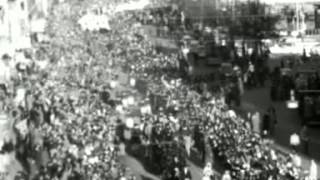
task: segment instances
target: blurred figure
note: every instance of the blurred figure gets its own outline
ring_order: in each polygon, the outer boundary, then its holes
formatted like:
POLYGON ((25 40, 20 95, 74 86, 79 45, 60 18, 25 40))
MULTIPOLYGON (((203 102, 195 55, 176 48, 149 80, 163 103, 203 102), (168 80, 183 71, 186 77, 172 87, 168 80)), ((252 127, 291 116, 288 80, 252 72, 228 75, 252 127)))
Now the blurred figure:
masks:
POLYGON ((202 180, 209 180, 213 178, 214 174, 213 170, 212 165, 209 161, 204 168, 203 171, 203 176, 202 180))
POLYGON ((230 171, 228 170, 226 170, 223 175, 221 180, 231 180, 231 178, 230 171))
POLYGON ((7 92, 7 88, 11 80, 11 73, 10 66, 9 62, 11 58, 10 57, 9 55, 5 54, 4 56, 3 54, 0 64, 0 87, 6 94, 7 92))
POLYGON ((191 172, 190 171, 188 167, 189 166, 184 166, 183 170, 181 174, 181 180, 192 180, 191 172))
POLYGON ((180 180, 180 170, 178 168, 174 168, 172 179, 173 180, 180 180))
POLYGON ((317 165, 313 159, 311 162, 309 173, 309 180, 317 180, 318 179, 317 166, 317 165))
POLYGON ((185 149, 187 153, 187 156, 190 157, 192 144, 192 140, 190 135, 185 135, 184 138, 185 144, 184 142, 185 146, 185 149))
POLYGON ((261 119, 260 114, 257 110, 252 116, 252 118, 251 116, 253 130, 254 132, 259 134, 260 136, 261 132, 261 119))
POLYGON ((274 135, 275 127, 276 123, 277 125, 277 120, 276 111, 274 107, 272 106, 270 106, 265 113, 263 117, 263 124, 262 122, 263 126, 263 131, 267 131, 267 134, 270 136, 274 135))
POLYGON ((303 149, 303 153, 306 153, 304 154, 309 155, 309 141, 308 128, 305 124, 300 131, 300 136, 301 142, 303 149))
POLYGON ((290 144, 294 151, 297 151, 297 147, 299 146, 301 142, 300 143, 300 138, 298 134, 294 133, 290 136, 290 144))

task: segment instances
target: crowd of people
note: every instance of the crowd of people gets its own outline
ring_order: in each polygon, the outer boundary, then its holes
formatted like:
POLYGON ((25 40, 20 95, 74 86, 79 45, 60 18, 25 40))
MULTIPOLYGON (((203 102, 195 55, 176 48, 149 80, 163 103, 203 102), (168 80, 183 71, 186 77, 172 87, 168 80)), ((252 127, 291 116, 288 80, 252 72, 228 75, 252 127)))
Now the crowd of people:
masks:
MULTIPOLYGON (((139 29, 139 23, 132 12, 119 12, 111 22, 112 30, 106 33, 92 32, 93 41, 102 41, 107 44, 99 52, 92 42, 81 44, 86 49, 76 48, 72 51, 51 45, 31 52, 25 52, 13 58, 6 54, 2 59, 8 70, 1 82, 3 104, 2 109, 7 112, 15 123, 17 139, 6 143, 1 151, 16 151, 17 157, 27 171, 19 178, 40 179, 111 179, 135 179, 119 161, 119 157, 124 151, 124 142, 128 147, 137 144, 145 147, 145 156, 157 165, 164 180, 192 180, 191 174, 186 162, 196 148, 196 153, 201 155, 203 161, 207 163, 203 172, 203 179, 212 179, 216 177, 213 170, 214 157, 224 162, 226 171, 222 176, 222 180, 232 179, 300 179, 301 171, 300 167, 292 163, 290 156, 282 156, 272 149, 261 137, 261 127, 254 116, 242 117, 236 114, 227 104, 226 87, 213 89, 191 82, 179 68, 179 56, 175 54, 167 54, 158 52, 139 29), (130 115, 134 108, 142 108, 146 105, 150 105, 150 110, 140 112, 138 120, 133 122, 130 115), (119 71, 128 74, 130 78, 123 82, 119 71), (131 100, 124 102, 124 90, 132 96, 131 100), (130 93, 131 86, 135 86, 139 93, 130 93), (131 83, 132 79, 143 84, 131 83), (9 65, 11 61, 16 63, 9 65)), ((64 38, 68 38, 68 34, 54 34, 66 43, 64 47, 72 46, 64 38)), ((56 6, 53 15, 57 15, 67 9, 63 6, 56 6)), ((73 27, 74 34, 88 33, 73 27)))
MULTIPOLYGON (((152 63, 152 56, 146 52, 146 56, 141 56, 135 63, 134 68, 130 71, 136 78, 143 77, 149 87, 149 94, 157 96, 156 100, 152 100, 151 104, 153 114, 158 114, 159 118, 148 120, 154 127, 155 131, 150 138, 157 137, 151 144, 155 143, 160 145, 162 141, 175 140, 170 134, 179 134, 184 143, 183 144, 188 155, 192 146, 192 142, 202 144, 198 139, 194 140, 193 132, 195 125, 199 126, 202 130, 199 134, 206 134, 212 144, 212 149, 225 158, 233 172, 243 172, 245 176, 257 176, 257 178, 273 176, 275 177, 281 175, 293 178, 298 174, 299 167, 291 166, 286 166, 290 161, 289 157, 282 159, 276 158, 276 153, 263 143, 259 133, 251 132, 253 128, 259 131, 260 127, 256 127, 252 128, 249 121, 235 115, 231 115, 223 99, 225 98, 223 91, 203 93, 199 93, 192 89, 192 85, 182 76, 179 76, 179 70, 172 65, 176 59, 169 58, 165 58, 169 63, 163 63, 157 68, 152 67, 158 63, 152 63), (167 132, 170 126, 172 133, 167 132), (163 138, 158 136, 163 134, 163 138), (143 61, 148 63, 139 63, 143 61), (157 131, 158 127, 161 131, 157 131), (166 133, 158 133, 163 131, 166 133), (206 96, 201 95, 206 93, 206 96)), ((234 174, 234 177, 240 177, 234 174)))
MULTIPOLYGON (((102 178, 111 179, 116 179, 123 174, 121 165, 117 162, 117 148, 113 145, 115 141, 115 132, 113 127, 117 121, 111 120, 114 116, 108 101, 103 95, 104 89, 97 86, 93 89, 89 88, 88 84, 81 84, 81 79, 70 79, 66 82, 59 78, 69 77, 64 74, 56 78, 44 70, 39 69, 37 62, 33 59, 27 59, 31 63, 17 65, 16 71, 12 76, 15 80, 12 86, 8 83, 3 84, 7 100, 3 108, 10 116, 15 123, 15 128, 17 132, 17 140, 13 140, 3 144, 2 151, 16 151, 17 159, 21 162, 30 178, 35 179, 98 179, 102 178), (15 92, 18 94, 13 95, 9 92, 15 92), (25 69, 20 69, 23 65, 25 69)), ((75 71, 85 67, 84 63, 83 66, 74 69, 55 66, 54 68, 59 68, 59 72, 68 71, 70 76, 75 75, 75 71)), ((3 61, 8 60, 4 56, 3 61)), ((28 58, 26 55, 21 58, 28 58)), ((83 82, 86 83, 96 83, 94 82, 83 82)), ((94 79, 96 82, 100 79, 94 79)))
POLYGON ((180 11, 179 10, 177 5, 173 5, 173 4, 169 7, 167 3, 165 6, 161 6, 156 8, 152 8, 152 7, 136 13, 137 20, 143 24, 144 25, 150 25, 156 27, 157 32, 156 33, 157 36, 164 37, 169 37, 175 35, 177 36, 179 31, 183 31, 184 29, 183 28, 185 23, 184 14, 180 11))

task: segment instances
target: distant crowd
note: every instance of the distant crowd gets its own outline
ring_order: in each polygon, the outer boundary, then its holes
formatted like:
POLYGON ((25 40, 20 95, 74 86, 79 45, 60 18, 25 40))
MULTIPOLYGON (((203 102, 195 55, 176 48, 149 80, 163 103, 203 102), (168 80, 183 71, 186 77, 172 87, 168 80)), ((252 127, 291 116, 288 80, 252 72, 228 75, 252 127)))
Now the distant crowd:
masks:
MULTIPOLYGON (((108 49, 103 59, 92 55, 93 48, 81 43, 88 50, 75 49, 71 51, 65 50, 66 54, 61 53, 53 58, 49 53, 63 48, 49 45, 44 48, 29 52, 24 50, 19 56, 6 55, 2 56, 3 70, 0 75, 2 105, 1 110, 10 116, 10 120, 14 121, 16 139, 6 139, 2 148, 2 154, 14 151, 25 170, 16 178, 42 180, 75 180, 86 179, 131 180, 138 179, 119 160, 120 156, 124 155, 129 148, 135 153, 133 146, 143 147, 143 155, 147 162, 153 162, 156 169, 164 180, 193 180, 187 161, 194 153, 200 157, 202 163, 206 164, 203 170, 203 180, 216 179, 228 180, 235 179, 302 179, 302 170, 299 164, 295 164, 289 155, 281 155, 270 147, 262 137, 272 133, 272 124, 276 122, 275 112, 272 108, 268 113, 268 121, 263 124, 259 113, 254 113, 243 116, 238 115, 229 101, 228 91, 235 88, 233 83, 228 83, 220 88, 210 89, 204 84, 191 82, 180 69, 179 56, 175 54, 168 54, 157 52, 145 35, 140 33, 137 19, 129 12, 122 12, 115 16, 118 21, 112 21, 112 30, 104 34, 92 32, 98 40, 107 39, 108 49), (218 160, 222 162, 224 171, 221 175, 214 170, 218 160), (121 75, 125 74, 130 77, 123 81, 121 75)), ((157 20, 157 15, 148 20, 158 24, 166 19, 157 20)), ((63 11, 63 7, 56 6, 56 12, 63 11)), ((150 18, 145 13, 141 19, 150 18)), ((81 34, 80 29, 74 28, 74 30, 81 34)))

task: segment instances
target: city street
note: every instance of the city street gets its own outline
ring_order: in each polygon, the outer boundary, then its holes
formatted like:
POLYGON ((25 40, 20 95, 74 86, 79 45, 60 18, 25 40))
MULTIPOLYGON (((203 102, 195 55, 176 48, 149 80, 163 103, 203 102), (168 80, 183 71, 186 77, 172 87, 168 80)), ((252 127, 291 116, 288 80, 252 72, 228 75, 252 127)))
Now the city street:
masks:
MULTIPOLYGON (((301 118, 296 110, 288 109, 286 106, 285 102, 272 102, 270 96, 270 84, 269 82, 265 88, 257 88, 245 91, 245 93, 242 98, 242 107, 245 109, 255 109, 263 114, 267 108, 271 105, 275 108, 277 113, 278 123, 275 128, 275 132, 274 139, 276 143, 278 148, 284 151, 291 151, 289 139, 291 134, 296 133, 298 134, 301 129, 301 118)), ((310 157, 313 157, 318 163, 320 159, 320 140, 316 137, 320 137, 320 127, 314 126, 308 128, 308 133, 310 137, 309 151, 309 155, 303 154, 304 159, 303 164, 304 167, 310 167, 310 157), (305 160, 308 159, 308 161, 305 160)), ((278 62, 274 60, 271 60, 270 67, 274 67, 278 62)), ((303 152, 303 148, 300 146, 298 149, 300 154, 303 152)), ((318 164, 318 170, 319 168, 319 163, 318 164)))
POLYGON ((0 2, 0 103, 0 180, 189 180, 320 180, 320 126, 310 126, 309 122, 320 119, 320 0, 279 0, 275 1, 263 0, 106 0, 9 0, 0 2))
MULTIPOLYGON (((270 96, 270 82, 267 82, 265 87, 259 87, 248 90, 245 90, 242 100, 241 109, 246 111, 259 111, 263 115, 267 109, 271 104, 275 108, 277 113, 278 123, 275 128, 275 133, 273 137, 275 141, 274 148, 275 148, 285 153, 291 153, 292 151, 289 140, 291 135, 296 132, 298 135, 302 127, 301 124, 301 118, 298 113, 298 110, 287 109, 285 102, 272 102, 270 96)), ((302 146, 298 147, 298 151, 302 158, 302 165, 305 169, 309 169, 311 157, 318 162, 318 170, 320 170, 319 162, 320 160, 320 140, 316 137, 320 137, 320 127, 314 126, 310 126, 308 130, 308 134, 310 135, 309 155, 304 154, 302 146)), ((210 67, 206 67, 201 61, 199 66, 195 68, 195 74, 208 74, 214 72, 210 67)), ((270 59, 269 64, 270 70, 279 65, 280 65, 280 61, 277 59, 270 59)))

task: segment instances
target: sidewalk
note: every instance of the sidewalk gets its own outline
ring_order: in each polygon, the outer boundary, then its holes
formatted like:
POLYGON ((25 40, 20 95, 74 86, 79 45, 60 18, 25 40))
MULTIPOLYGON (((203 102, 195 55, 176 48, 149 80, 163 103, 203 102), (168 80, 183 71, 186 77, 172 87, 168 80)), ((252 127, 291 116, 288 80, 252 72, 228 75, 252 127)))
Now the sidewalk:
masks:
MULTIPOLYGON (((279 137, 280 135, 280 139, 287 139, 287 140, 289 144, 289 138, 288 130, 292 132, 288 126, 293 126, 289 124, 287 126, 283 126, 279 125, 280 126, 276 127, 276 135, 272 138, 276 141, 270 146, 276 150, 280 151, 282 153, 287 154, 291 154, 292 152, 292 150, 288 147, 287 143, 286 145, 281 145, 285 143, 281 142, 279 144, 279 137)), ((302 169, 306 171, 309 171, 312 158, 298 151, 298 155, 301 157, 302 163, 302 169)), ((247 101, 244 101, 242 104, 242 108, 243 108, 250 111, 254 110, 258 111, 262 113, 264 112, 264 108, 247 101)), ((318 172, 320 172, 320 163, 318 160, 314 159, 316 163, 318 168, 318 172)), ((312 140, 316 140, 316 138, 315 137, 311 137, 312 140)), ((280 112, 279 114, 287 114, 284 112, 280 112)), ((320 174, 318 174, 318 178, 320 178, 320 174)), ((313 151, 316 149, 313 149, 309 151, 313 151)), ((281 115, 280 116, 277 118, 281 118, 281 115)), ((281 121, 281 119, 278 120, 281 121)), ((264 102, 266 101, 261 101, 264 102)))
MULTIPOLYGON (((305 154, 298 153, 298 154, 301 158, 302 162, 302 166, 301 166, 303 170, 309 171, 312 158, 311 160, 311 158, 304 155, 305 154)), ((287 154, 289 154, 293 151, 288 148, 280 145, 276 143, 274 144, 273 144, 270 146, 277 150, 281 152, 287 154)), ((320 172, 320 162, 318 161, 316 161, 317 167, 317 171, 320 172)), ((318 172, 318 179, 320 179, 320 175, 318 172)))

